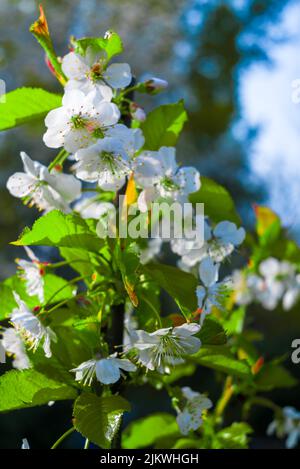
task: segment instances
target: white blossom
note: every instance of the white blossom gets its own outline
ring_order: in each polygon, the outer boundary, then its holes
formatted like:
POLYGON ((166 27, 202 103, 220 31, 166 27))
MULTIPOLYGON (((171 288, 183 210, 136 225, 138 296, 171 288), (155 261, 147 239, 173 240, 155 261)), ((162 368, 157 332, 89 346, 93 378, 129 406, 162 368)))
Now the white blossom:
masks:
POLYGON ((137 128, 132 129, 122 124, 116 124, 115 126, 111 127, 107 130, 106 135, 113 138, 121 143, 128 156, 129 159, 133 159, 138 151, 141 149, 144 144, 145 140, 141 129, 137 128))
POLYGON ((115 208, 113 204, 109 202, 105 202, 101 201, 95 197, 88 197, 81 200, 74 205, 73 210, 79 212, 82 218, 91 218, 98 219, 107 214, 109 210, 115 211, 115 208))
POLYGON ((235 270, 232 274, 232 280, 234 296, 235 302, 239 305, 248 305, 253 301, 254 297, 253 293, 249 287, 247 273, 244 271, 239 270, 235 270))
POLYGON ((33 296, 37 295, 41 303, 45 302, 44 301, 44 285, 45 265, 38 259, 30 248, 24 247, 28 256, 31 260, 29 261, 22 259, 15 259, 21 271, 21 278, 25 279, 26 286, 26 290, 29 296, 33 296))
POLYGON ((143 190, 139 197, 138 202, 139 209, 143 212, 147 211, 151 202, 159 198, 168 199, 172 201, 176 201, 183 203, 187 201, 190 193, 197 191, 200 187, 200 174, 194 167, 184 167, 178 168, 175 157, 175 148, 171 147, 161 147, 158 152, 145 151, 134 160, 133 167, 135 180, 139 186, 143 188, 143 190))
MULTIPOLYGON (((211 229, 206 220, 204 218, 203 223, 204 224, 203 231, 203 237, 201 233, 197 233, 192 226, 185 226, 185 237, 181 238, 175 238, 171 240, 170 245, 172 251, 182 257, 180 258, 179 266, 184 267, 183 271, 184 270, 188 271, 208 255, 208 246, 207 242, 211 237, 211 229)), ((196 215, 195 220, 199 219, 204 217, 201 215, 196 215)))
POLYGON ((300 439, 300 412, 293 407, 284 407, 282 410, 282 418, 278 418, 270 423, 267 429, 267 434, 270 435, 276 433, 277 437, 282 438, 287 437, 285 445, 289 449, 293 448, 297 446, 300 439))
POLYGON ((13 328, 7 328, 1 331, 2 337, 0 341, 0 349, 4 350, 4 360, 1 362, 4 363, 5 361, 5 353, 13 356, 12 364, 14 368, 22 370, 22 369, 26 369, 30 367, 30 363, 25 350, 24 344, 16 330, 13 328))
POLYGON ((222 260, 233 252, 235 247, 239 246, 244 240, 245 236, 245 231, 243 227, 238 228, 235 224, 229 221, 223 221, 218 223, 212 232, 213 238, 209 244, 209 250, 208 248, 209 255, 213 260, 217 262, 221 262, 222 260))
POLYGON ((166 367, 184 362, 184 356, 196 353, 199 349, 201 345, 200 339, 192 336, 200 331, 200 326, 195 323, 186 323, 181 326, 172 328, 172 327, 161 329, 151 333, 141 330, 135 330, 132 339, 132 343, 130 347, 136 349, 138 353, 138 361, 149 370, 157 370, 163 374, 166 367))
POLYGON ((111 126, 117 123, 120 117, 120 112, 118 108, 115 104, 108 102, 99 100, 98 95, 93 91, 86 95, 81 91, 76 89, 66 91, 63 97, 62 106, 50 111, 46 117, 45 122, 48 129, 43 137, 45 144, 51 148, 58 148, 63 146, 68 153, 75 153, 78 149, 87 147, 95 142, 99 137, 103 137, 107 129, 111 126))
POLYGON ((116 89, 121 89, 126 87, 132 82, 132 76, 130 66, 126 63, 115 63, 107 66, 101 55, 97 53, 89 46, 84 56, 74 52, 69 53, 62 59, 62 69, 67 78, 69 79, 66 85, 66 90, 75 89, 79 89, 86 94, 92 91, 96 91, 103 100, 110 101, 113 96, 111 88, 116 89))
POLYGON ((288 310, 294 306, 300 297, 300 276, 296 271, 295 266, 289 262, 285 261, 280 261, 276 258, 270 257, 261 262, 258 269, 258 273, 251 273, 247 275, 247 289, 252 298, 262 304, 263 307, 268 310, 276 309, 281 299, 284 310, 288 310))
POLYGON ((24 301, 21 300, 18 294, 14 292, 14 297, 18 307, 13 309, 10 319, 11 323, 24 341, 28 344, 31 349, 35 352, 39 345, 42 344, 46 357, 49 358, 52 356, 51 349, 51 340, 56 341, 56 335, 48 326, 44 326, 38 318, 32 312, 27 306, 24 301))
POLYGON ((125 183, 126 177, 130 171, 130 165, 128 159, 127 154, 122 145, 118 140, 110 137, 106 137, 99 140, 93 145, 85 149, 78 150, 75 155, 75 158, 77 162, 74 166, 77 178, 90 182, 97 182, 99 186, 104 190, 118 191, 125 183))
POLYGON ((229 288, 230 284, 229 278, 218 283, 219 271, 220 264, 215 264, 211 258, 208 257, 201 261, 199 268, 199 276, 201 281, 203 285, 197 286, 196 293, 198 301, 198 307, 201 311, 200 320, 201 325, 206 317, 206 315, 210 313, 213 306, 222 309, 222 301, 229 288))
POLYGON ((203 411, 211 408, 212 404, 211 400, 204 395, 194 391, 189 387, 184 387, 181 389, 183 398, 183 406, 182 410, 177 410, 178 414, 176 420, 180 429, 180 431, 183 435, 187 435, 190 431, 194 431, 198 429, 202 424, 202 419, 203 411))
POLYGON ((54 170, 50 174, 46 167, 39 163, 32 160, 25 152, 21 152, 21 158, 23 162, 24 172, 17 172, 10 177, 7 182, 7 187, 10 193, 14 196, 23 199, 32 205, 36 205, 41 210, 49 211, 53 209, 58 209, 64 212, 68 212, 71 210, 69 204, 81 195, 81 183, 74 176, 61 173, 54 170))
POLYGON ((95 376, 100 383, 107 384, 112 384, 117 382, 120 378, 122 373, 120 370, 131 372, 135 371, 136 367, 130 360, 123 358, 117 358, 117 352, 105 358, 96 359, 92 359, 84 362, 74 369, 69 370, 76 373, 75 380, 81 382, 85 385, 91 385, 92 382, 95 376))

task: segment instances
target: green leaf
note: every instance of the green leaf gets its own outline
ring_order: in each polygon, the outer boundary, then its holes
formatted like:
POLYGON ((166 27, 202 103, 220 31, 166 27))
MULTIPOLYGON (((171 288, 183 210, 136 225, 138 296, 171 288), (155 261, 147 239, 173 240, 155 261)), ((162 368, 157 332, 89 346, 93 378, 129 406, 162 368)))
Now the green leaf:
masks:
POLYGON ((256 376, 255 380, 255 384, 258 389, 262 391, 270 391, 276 388, 287 388, 295 386, 298 382, 297 379, 292 376, 290 372, 281 365, 274 363, 268 363, 263 366, 261 370, 256 376))
POLYGON ((76 389, 63 383, 47 377, 33 369, 30 369, 21 371, 13 370, 6 373, 0 377, 0 412, 7 411, 46 404, 51 400, 55 401, 60 400, 75 399, 77 395, 76 389))
POLYGON ((130 404, 121 396, 116 396, 99 397, 91 393, 82 393, 75 402, 74 409, 74 425, 77 431, 94 443, 103 448, 109 448, 112 440, 119 428, 121 422, 121 418, 124 411, 130 411, 130 404))
POLYGON ((0 105, 0 131, 6 130, 32 121, 38 119, 42 119, 51 110, 61 106, 61 96, 44 90, 39 88, 29 88, 23 87, 10 92, 5 95, 6 102, 0 105))
POLYGON ((95 271, 98 266, 99 268, 99 259, 95 253, 81 248, 76 248, 60 247, 59 251, 61 255, 66 261, 70 262, 70 267, 84 276, 92 275, 95 271))
POLYGON ((100 51, 105 51, 107 58, 107 62, 116 55, 120 54, 123 50, 123 46, 122 41, 118 34, 112 31, 108 31, 105 36, 105 38, 84 38, 74 41, 75 48, 75 52, 79 53, 84 56, 88 47, 91 47, 95 52, 100 51))
POLYGON ((241 334, 243 329, 245 314, 245 308, 246 307, 242 306, 232 311, 231 312, 228 318, 224 319, 222 319, 222 324, 228 335, 237 334, 241 334))
POLYGON ((182 378, 187 376, 191 376, 195 373, 196 369, 196 365, 191 363, 185 363, 172 367, 169 375, 167 375, 167 374, 160 378, 163 382, 169 384, 173 383, 182 378))
POLYGON ((12 311, 17 305, 14 298, 12 290, 9 286, 4 283, 0 283, 0 320, 2 320, 6 318, 10 315, 12 311))
POLYGON ((184 108, 183 100, 178 102, 178 103, 163 105, 155 109, 148 114, 146 120, 142 123, 140 127, 143 132, 145 139, 144 149, 149 150, 156 151, 162 146, 175 146, 184 124, 187 120, 187 114, 184 108))
POLYGON ((182 450, 189 449, 198 449, 200 448, 200 444, 198 440, 190 438, 181 438, 176 441, 176 442, 172 447, 172 449, 184 449, 182 450))
POLYGON ((79 216, 74 214, 64 214, 58 210, 54 210, 49 213, 41 217, 36 221, 31 229, 25 228, 19 239, 11 244, 19 246, 40 245, 62 247, 75 247, 97 252, 103 244, 103 241, 98 238, 95 231, 96 220, 87 219, 83 219, 79 216))
POLYGON ((235 357, 226 346, 214 346, 212 345, 210 346, 201 347, 199 351, 195 354, 188 357, 192 362, 196 362, 200 365, 210 368, 223 372, 227 374, 238 376, 243 378, 247 377, 251 377, 251 370, 247 362, 243 360, 239 360, 235 358, 235 357))
POLYGON ((122 447, 126 449, 135 449, 152 446, 157 440, 169 436, 179 434, 178 426, 175 418, 173 415, 166 413, 157 413, 138 420, 130 424, 123 433, 122 438, 122 447))
POLYGON ((223 345, 227 343, 226 335, 224 330, 217 320, 213 319, 214 318, 207 317, 204 322, 199 334, 196 335, 201 339, 201 343, 204 345, 223 345))
POLYGON ((232 198, 228 191, 221 185, 209 178, 201 176, 201 188, 196 192, 190 194, 189 199, 191 203, 204 203, 204 211, 205 215, 210 217, 213 221, 217 223, 224 220, 228 220, 238 224, 240 224, 240 218, 236 211, 234 203, 232 198))
MULTIPOLYGON (((90 359, 99 344, 99 328, 94 324, 89 328, 79 330, 74 327, 56 326, 52 327, 57 336, 58 340, 51 345, 53 356, 58 357, 61 363, 69 370, 90 359)), ((58 314, 63 311, 58 310, 58 314)))
POLYGON ((176 300, 179 306, 191 312, 195 311, 197 308, 197 303, 195 291, 198 283, 196 278, 191 274, 172 266, 161 264, 149 263, 144 268, 144 269, 152 279, 156 281, 158 285, 162 287, 172 297, 176 300))
POLYGON ((213 447, 213 449, 246 449, 248 446, 248 434, 253 432, 252 428, 247 424, 243 422, 235 422, 230 426, 225 428, 218 432, 216 436, 217 442, 213 447))

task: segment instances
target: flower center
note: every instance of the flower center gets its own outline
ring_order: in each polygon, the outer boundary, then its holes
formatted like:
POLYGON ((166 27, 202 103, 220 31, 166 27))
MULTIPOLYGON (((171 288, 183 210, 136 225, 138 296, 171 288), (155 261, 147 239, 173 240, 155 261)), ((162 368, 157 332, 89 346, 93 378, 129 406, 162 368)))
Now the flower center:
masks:
POLYGON ((79 114, 71 117, 71 122, 74 129, 80 129, 85 128, 87 123, 86 121, 87 120, 83 118, 81 114, 79 114))
POLYGON ((156 367, 159 367, 164 364, 173 364, 175 359, 181 360, 184 353, 184 349, 179 342, 178 338, 174 337, 170 333, 161 337, 160 342, 157 346, 153 351, 153 361, 156 367))
POLYGON ((164 189, 168 191, 172 191, 179 190, 180 188, 180 186, 173 181, 170 177, 166 176, 161 180, 161 184, 164 189))
POLYGON ((96 82, 102 79, 103 68, 102 64, 98 63, 97 63, 93 65, 90 71, 89 78, 90 76, 91 81, 96 82))

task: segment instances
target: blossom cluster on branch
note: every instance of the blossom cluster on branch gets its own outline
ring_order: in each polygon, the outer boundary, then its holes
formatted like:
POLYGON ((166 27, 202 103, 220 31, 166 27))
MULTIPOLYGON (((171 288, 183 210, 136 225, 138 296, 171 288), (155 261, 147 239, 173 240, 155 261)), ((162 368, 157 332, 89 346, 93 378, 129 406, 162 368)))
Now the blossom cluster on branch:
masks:
MULTIPOLYGON (((7 396, 12 388, 20 400, 0 399, 0 412, 66 399, 74 400, 73 425, 87 440, 105 448, 113 444, 120 429, 122 414, 131 407, 121 394, 124 387, 151 385, 157 390, 166 389, 175 413, 149 416, 144 422, 151 436, 139 434, 139 420, 125 429, 122 439, 123 447, 131 447, 131 438, 140 438, 138 447, 144 446, 143 437, 154 447, 164 435, 166 447, 210 448, 247 447, 251 427, 243 420, 224 428, 224 413, 230 401, 240 394, 245 397, 245 413, 258 401, 257 394, 274 386, 263 373, 270 368, 276 373, 285 373, 284 386, 296 384, 294 378, 279 363, 266 364, 249 338, 246 319, 246 306, 256 299, 267 309, 274 309, 282 297, 285 310, 297 304, 300 289, 299 274, 295 262, 272 257, 272 243, 280 238, 287 243, 280 226, 275 234, 273 224, 279 222, 272 212, 257 216, 260 225, 256 241, 248 241, 229 193, 215 182, 201 175, 197 169, 180 165, 176 156, 176 143, 187 117, 182 102, 161 106, 147 113, 135 100, 138 93, 156 94, 164 90, 168 82, 156 77, 140 82, 133 78, 130 66, 113 59, 124 50, 119 36, 110 30, 100 38, 71 39, 71 50, 61 59, 55 55, 44 11, 30 29, 45 50, 49 67, 64 88, 62 97, 37 89, 23 88, 7 94, 7 102, 14 120, 12 107, 22 114, 21 124, 45 115, 46 130, 42 138, 47 147, 60 150, 48 168, 21 151, 23 171, 11 175, 6 185, 11 194, 30 207, 35 206, 42 214, 31 228, 26 228, 14 244, 25 248, 27 259, 17 259, 17 274, 2 282, 0 360, 3 364, 8 356, 13 356, 12 366, 16 369, 7 372, 0 379, 0 391, 7 396), (194 375, 198 367, 206 367, 225 375, 224 389, 218 401, 213 404, 207 395, 206 382, 201 380, 201 394, 187 386, 176 386, 176 380, 194 375), (237 255, 242 244, 251 261, 245 270, 228 274, 228 261, 233 254, 237 255), (120 221, 133 222, 137 232, 149 233, 155 227, 156 236, 121 237, 121 227, 113 216, 117 213, 120 221), (39 259, 31 246, 50 246, 59 250, 60 260, 55 263, 39 259), (188 216, 190 223, 182 236, 163 237, 162 227, 168 216, 173 233, 188 216), (177 267, 158 262, 166 244, 177 258, 177 267), (173 300, 170 310, 161 310, 160 290, 164 289, 173 300), (189 210, 180 219, 168 209, 175 205, 189 210), (69 281, 59 274, 65 265, 72 269, 73 276, 69 281), (152 206, 158 202, 165 208, 156 216, 152 206), (204 202, 204 213, 198 213, 195 206, 204 202), (27 108, 23 105, 27 98, 32 105, 27 108), (23 388, 27 399, 22 399, 23 388)), ((276 418, 270 430, 279 429, 277 422, 286 414, 265 398, 266 406, 275 410, 276 418)), ((8 128, 0 118, 1 130, 8 128)))

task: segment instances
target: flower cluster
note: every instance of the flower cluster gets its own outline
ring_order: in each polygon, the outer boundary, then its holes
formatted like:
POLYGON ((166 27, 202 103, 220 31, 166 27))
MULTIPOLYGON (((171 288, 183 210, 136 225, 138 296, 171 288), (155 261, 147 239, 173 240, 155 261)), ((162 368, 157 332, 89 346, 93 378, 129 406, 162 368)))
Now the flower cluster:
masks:
POLYGON ((278 438, 282 438, 287 437, 286 442, 286 448, 292 448, 296 447, 300 438, 300 412, 293 407, 284 407, 282 410, 282 414, 281 418, 276 419, 270 423, 267 429, 267 434, 269 435, 276 434, 278 438))
POLYGON ((289 310, 294 306, 300 297, 300 276, 295 265, 287 261, 280 261, 276 258, 270 257, 260 263, 257 273, 242 271, 235 271, 233 274, 233 280, 235 295, 235 300, 237 304, 246 305, 254 301, 259 302, 266 310, 272 310, 276 308, 281 301, 284 310, 289 310))

